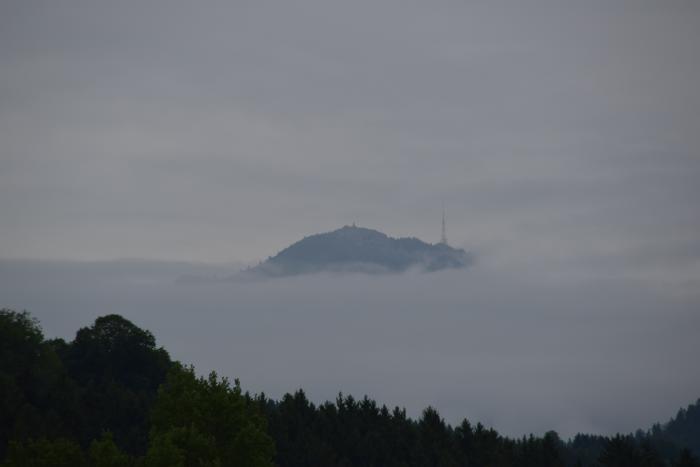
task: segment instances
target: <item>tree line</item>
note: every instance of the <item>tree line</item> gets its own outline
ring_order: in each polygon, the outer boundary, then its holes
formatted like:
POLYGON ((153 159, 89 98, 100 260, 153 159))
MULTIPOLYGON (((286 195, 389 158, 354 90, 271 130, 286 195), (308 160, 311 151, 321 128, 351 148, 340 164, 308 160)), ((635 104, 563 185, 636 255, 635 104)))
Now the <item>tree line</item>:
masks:
POLYGON ((73 340, 45 339, 39 323, 27 313, 0 309, 0 466, 144 466, 279 466, 283 467, 416 466, 537 466, 700 467, 700 401, 680 411, 670 422, 631 434, 611 437, 581 434, 564 441, 553 430, 540 437, 531 435, 515 439, 500 435, 496 430, 466 420, 452 428, 435 409, 427 407, 417 419, 408 418, 405 409, 382 406, 366 396, 360 400, 341 393, 335 400, 316 405, 300 390, 274 401, 263 394, 244 393, 237 379, 232 382, 213 373, 199 377, 193 368, 172 360, 164 349, 156 346, 155 336, 117 314, 100 317, 90 326, 78 330, 73 340))

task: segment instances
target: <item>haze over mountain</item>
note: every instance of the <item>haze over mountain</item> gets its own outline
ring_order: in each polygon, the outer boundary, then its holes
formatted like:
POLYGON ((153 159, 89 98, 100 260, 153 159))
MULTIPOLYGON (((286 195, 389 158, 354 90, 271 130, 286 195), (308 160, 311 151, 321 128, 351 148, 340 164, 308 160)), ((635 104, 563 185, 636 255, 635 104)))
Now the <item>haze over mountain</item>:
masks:
POLYGON ((414 237, 392 238, 381 232, 367 228, 353 226, 347 225, 334 231, 308 236, 286 248, 247 272, 275 276, 281 276, 319 272, 346 272, 391 273, 403 272, 413 267, 429 272, 445 269, 465 268, 473 261, 471 255, 464 250, 451 247, 445 242, 431 244, 414 237))
MULTIPOLYGON (((435 408, 455 430, 465 417, 517 439, 554 430, 564 439, 583 432, 610 435, 647 427, 700 396, 700 338, 700 92, 700 3, 687 0, 417 2, 397 0, 342 2, 241 2, 165 0, 108 2, 0 0, 0 308, 27 310, 40 321, 47 341, 74 339, 77 330, 107 315, 119 315, 154 334, 175 360, 243 382, 245 389, 279 399, 300 387, 317 407, 342 392, 406 408, 406 414, 418 421, 425 406, 435 408), (449 207, 450 231, 469 233, 437 244, 441 206, 449 207), (375 232, 335 230, 355 220, 399 239, 375 232)), ((12 409, 20 413, 20 425, 0 422, 0 434, 27 437, 30 424, 55 437, 61 429, 47 410, 47 424, 19 402, 4 373, 16 366, 19 384, 30 383, 29 397, 47 396, 56 407, 70 409, 74 400, 52 390, 51 371, 33 372, 15 357, 0 362, 0 419, 12 409)), ((77 397, 118 417, 128 416, 136 400, 127 395, 125 411, 114 400, 109 367, 85 361, 105 375, 105 404, 80 390, 77 397)), ((353 423, 339 424, 351 436, 342 436, 320 417, 315 426, 349 445, 360 430, 353 423)), ((301 450, 327 452, 293 425, 301 450)), ((126 377, 139 385, 141 358, 128 358, 126 377)), ((432 467, 442 462, 403 463, 398 455, 393 463, 376 461, 364 465, 432 467)), ((299 462, 294 467, 363 465, 362 462, 299 462)), ((367 449, 383 444, 382 438, 367 437, 367 449)), ((471 460, 469 465, 525 465, 471 460)), ((407 451, 421 442, 414 436, 402 445, 407 451)), ((100 354, 80 351, 66 362, 100 354)), ((39 362, 48 370, 57 362, 50 357, 39 362)), ((110 427, 96 422, 98 436, 110 427)), ((64 419, 82 425, 81 415, 64 419)), ((0 355, 9 341, 0 337, 0 355)))

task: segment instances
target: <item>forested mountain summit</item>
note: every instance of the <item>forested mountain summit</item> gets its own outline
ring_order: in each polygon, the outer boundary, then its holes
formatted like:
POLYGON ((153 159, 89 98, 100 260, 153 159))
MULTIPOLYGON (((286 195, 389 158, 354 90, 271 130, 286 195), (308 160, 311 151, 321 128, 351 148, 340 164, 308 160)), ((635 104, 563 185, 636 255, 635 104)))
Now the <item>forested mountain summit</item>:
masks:
POLYGON ((454 248, 445 243, 430 244, 414 237, 394 238, 373 229, 347 225, 334 231, 308 236, 286 248, 248 271, 273 276, 279 276, 319 272, 344 272, 395 273, 402 272, 414 267, 428 272, 446 269, 464 268, 472 262, 472 256, 463 249, 454 248))

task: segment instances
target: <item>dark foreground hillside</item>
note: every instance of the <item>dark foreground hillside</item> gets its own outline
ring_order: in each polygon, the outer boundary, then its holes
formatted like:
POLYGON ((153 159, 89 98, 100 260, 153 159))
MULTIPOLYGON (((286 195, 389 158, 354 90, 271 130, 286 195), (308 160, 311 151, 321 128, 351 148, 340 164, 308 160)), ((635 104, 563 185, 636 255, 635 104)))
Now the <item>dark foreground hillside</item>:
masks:
POLYGON ((494 430, 465 420, 455 428, 447 424, 434 409, 428 407, 416 421, 399 408, 389 409, 366 397, 360 400, 340 394, 336 401, 314 406, 300 390, 277 401, 243 392, 239 384, 216 376, 197 377, 193 368, 172 361, 165 350, 156 346, 155 336, 116 314, 99 318, 90 326, 79 330, 71 342, 45 339, 38 324, 29 314, 0 309, 0 466, 459 466, 700 466, 700 401, 680 411, 670 422, 636 434, 611 437, 580 435, 564 442, 553 432, 511 440, 494 430))

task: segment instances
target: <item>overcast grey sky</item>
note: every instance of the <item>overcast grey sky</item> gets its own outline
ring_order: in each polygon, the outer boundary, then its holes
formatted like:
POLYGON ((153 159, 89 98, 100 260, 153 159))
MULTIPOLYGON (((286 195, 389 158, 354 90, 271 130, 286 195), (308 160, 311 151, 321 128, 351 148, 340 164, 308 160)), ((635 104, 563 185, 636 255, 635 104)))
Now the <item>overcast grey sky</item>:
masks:
POLYGON ((118 1, 1 1, 0 5, 0 257, 94 259, 132 257, 208 261, 257 261, 304 235, 355 222, 397 236, 416 236, 432 242, 439 238, 441 201, 447 204, 450 241, 502 262, 592 260, 642 261, 644 265, 697 273, 700 254, 700 91, 700 4, 695 1, 405 1, 118 1))

